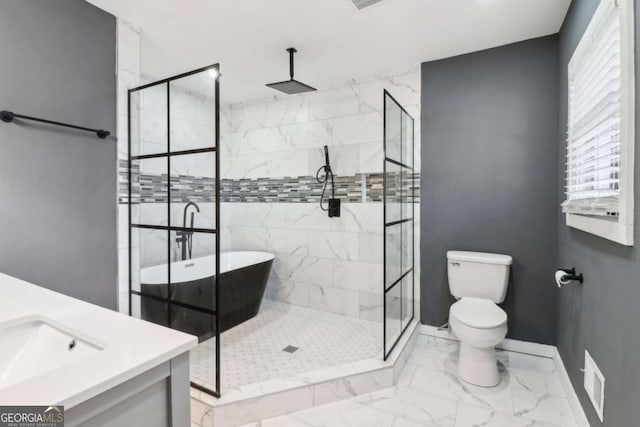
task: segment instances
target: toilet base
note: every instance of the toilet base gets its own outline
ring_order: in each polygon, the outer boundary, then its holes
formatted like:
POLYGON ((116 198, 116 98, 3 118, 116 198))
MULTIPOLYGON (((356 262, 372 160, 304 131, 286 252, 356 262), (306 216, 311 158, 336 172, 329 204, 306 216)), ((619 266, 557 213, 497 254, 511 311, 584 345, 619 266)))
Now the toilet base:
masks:
POLYGON ((494 347, 478 348, 462 342, 460 344, 460 351, 458 365, 458 374, 460 379, 470 384, 482 387, 494 387, 498 385, 501 380, 498 368, 496 355, 494 347))

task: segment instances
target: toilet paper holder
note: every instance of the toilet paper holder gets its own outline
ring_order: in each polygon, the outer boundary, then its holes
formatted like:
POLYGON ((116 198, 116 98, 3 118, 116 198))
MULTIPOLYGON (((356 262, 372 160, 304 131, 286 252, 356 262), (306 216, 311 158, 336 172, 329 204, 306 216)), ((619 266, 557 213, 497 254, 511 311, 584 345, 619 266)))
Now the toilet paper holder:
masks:
POLYGON ((583 283, 584 278, 582 273, 576 275, 576 272, 575 267, 573 267, 569 269, 561 268, 563 269, 559 269, 563 271, 567 274, 562 278, 565 280, 576 281, 580 283, 580 284, 584 284, 583 283))

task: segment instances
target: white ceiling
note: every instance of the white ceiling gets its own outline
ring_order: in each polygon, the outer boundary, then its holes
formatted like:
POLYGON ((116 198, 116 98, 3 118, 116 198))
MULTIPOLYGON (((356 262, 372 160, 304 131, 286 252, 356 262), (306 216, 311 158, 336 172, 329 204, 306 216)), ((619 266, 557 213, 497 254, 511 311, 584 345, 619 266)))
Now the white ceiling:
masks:
POLYGON ((461 54, 555 33, 559 30, 571 0, 386 0, 359 12, 349 0, 86 0, 141 28, 144 38, 142 58, 144 73, 162 78, 216 62, 221 63, 223 103, 234 102, 271 96, 277 93, 265 87, 266 83, 288 79, 288 59, 285 48, 296 46, 296 79, 320 89, 343 85, 352 79, 397 72, 408 69, 422 62, 461 54))

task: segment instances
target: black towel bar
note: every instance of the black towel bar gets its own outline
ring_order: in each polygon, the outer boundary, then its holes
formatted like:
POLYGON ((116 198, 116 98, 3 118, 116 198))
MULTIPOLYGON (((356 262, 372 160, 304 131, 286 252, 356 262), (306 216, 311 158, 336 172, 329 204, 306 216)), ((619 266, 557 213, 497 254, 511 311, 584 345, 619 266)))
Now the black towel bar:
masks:
POLYGON ((14 113, 10 111, 0 111, 0 119, 4 122, 8 123, 12 122, 15 118, 26 120, 34 121, 47 124, 69 128, 95 133, 101 139, 103 139, 110 135, 111 132, 100 129, 95 129, 78 126, 49 120, 22 115, 14 113))

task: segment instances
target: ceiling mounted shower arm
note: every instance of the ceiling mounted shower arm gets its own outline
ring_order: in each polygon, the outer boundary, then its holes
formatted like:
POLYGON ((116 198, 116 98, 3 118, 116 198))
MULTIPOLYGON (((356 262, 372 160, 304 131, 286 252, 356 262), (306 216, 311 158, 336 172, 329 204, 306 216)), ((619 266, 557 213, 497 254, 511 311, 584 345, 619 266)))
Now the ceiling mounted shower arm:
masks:
POLYGON ((287 49, 288 53, 289 51, 290 69, 290 78, 293 79, 294 77, 294 55, 297 51, 295 48, 292 47, 287 49))
POLYGON ((316 89, 313 87, 298 81, 294 79, 294 54, 298 52, 295 48, 291 47, 286 49, 289 54, 290 78, 289 80, 266 84, 267 87, 274 89, 287 94, 288 95, 295 95, 303 93, 315 91, 316 89))

